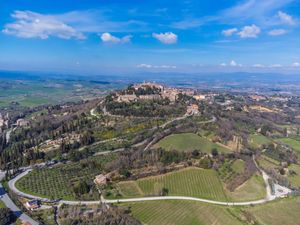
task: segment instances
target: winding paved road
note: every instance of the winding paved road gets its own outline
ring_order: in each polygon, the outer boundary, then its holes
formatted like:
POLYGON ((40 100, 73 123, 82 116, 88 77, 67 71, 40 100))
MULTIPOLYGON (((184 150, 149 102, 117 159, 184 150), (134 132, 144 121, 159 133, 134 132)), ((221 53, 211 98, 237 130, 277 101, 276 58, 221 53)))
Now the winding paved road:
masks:
MULTIPOLYGON (((18 218, 22 221, 24 222, 28 222, 32 225, 39 225, 39 223, 38 222, 34 220, 26 214, 22 212, 20 208, 16 206, 12 200, 10 198, 3 187, 1 183, 0 184, 0 192, 1 200, 3 201, 7 208, 9 208, 15 215, 18 218)), ((0 179, 1 181, 4 177, 4 173, 2 171, 0 174, 0 179)))
MULTIPOLYGON (((182 196, 168 196, 146 197, 139 198, 121 199, 117 199, 113 200, 103 199, 102 201, 106 203, 116 203, 137 202, 147 201, 168 200, 182 200, 195 201, 213 204, 217 205, 230 206, 245 206, 263 204, 276 199, 276 198, 281 196, 275 196, 271 194, 270 186, 268 181, 269 177, 267 174, 258 167, 258 168, 262 173, 266 186, 266 198, 258 200, 253 201, 239 202, 225 202, 206 199, 190 197, 182 196)), ((25 193, 19 190, 15 187, 15 183, 20 179, 28 174, 32 169, 27 169, 22 173, 17 176, 13 179, 9 181, 9 186, 12 191, 21 196, 32 199, 38 199, 42 201, 52 201, 49 199, 43 198, 25 193)), ((83 204, 89 205, 92 204, 97 204, 101 201, 71 201, 61 200, 57 203, 62 204, 74 205, 83 204)), ((255 158, 253 158, 255 162, 256 164, 255 158)))

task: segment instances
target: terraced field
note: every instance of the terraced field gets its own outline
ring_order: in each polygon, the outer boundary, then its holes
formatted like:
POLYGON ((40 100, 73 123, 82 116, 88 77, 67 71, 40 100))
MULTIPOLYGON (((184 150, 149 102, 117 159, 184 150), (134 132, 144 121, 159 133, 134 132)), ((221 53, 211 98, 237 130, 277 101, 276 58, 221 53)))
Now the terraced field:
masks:
MULTIPOLYGON (((57 199, 62 198, 68 200, 74 200, 75 198, 72 187, 78 182, 81 181, 91 182, 97 174, 101 173, 102 169, 106 162, 111 161, 114 157, 114 155, 110 155, 108 156, 101 156, 93 157, 89 159, 80 161, 80 162, 63 165, 56 166, 52 168, 38 169, 34 170, 26 176, 21 179, 16 183, 16 187, 20 190, 25 192, 31 194, 42 197, 46 197, 52 199, 57 199)), ((89 199, 89 196, 81 196, 83 198, 89 199)), ((90 196, 91 199, 95 196, 90 196)))
POLYGON ((241 224, 241 222, 230 213, 231 209, 227 208, 198 202, 182 201, 174 201, 152 201, 141 203, 134 203, 123 205, 125 206, 129 206, 132 212, 132 215, 143 223, 149 225, 183 225, 206 224, 213 224, 232 225, 241 224))
POLYGON ((230 152, 231 150, 215 143, 214 143, 207 139, 203 137, 198 136, 197 134, 191 133, 185 133, 181 134, 176 134, 170 135, 164 138, 156 144, 156 147, 161 147, 169 151, 172 150, 184 151, 188 151, 199 150, 206 153, 211 153, 211 150, 214 148, 221 152, 230 152))
POLYGON ((120 188, 120 192, 123 193, 126 198, 130 197, 151 196, 157 196, 162 189, 166 187, 169 196, 187 196, 210 199, 222 201, 226 201, 226 195, 225 197, 223 186, 219 178, 217 173, 213 170, 207 170, 196 168, 188 168, 183 170, 165 174, 166 175, 155 176, 134 181, 130 182, 122 182, 118 184, 118 188, 120 188))

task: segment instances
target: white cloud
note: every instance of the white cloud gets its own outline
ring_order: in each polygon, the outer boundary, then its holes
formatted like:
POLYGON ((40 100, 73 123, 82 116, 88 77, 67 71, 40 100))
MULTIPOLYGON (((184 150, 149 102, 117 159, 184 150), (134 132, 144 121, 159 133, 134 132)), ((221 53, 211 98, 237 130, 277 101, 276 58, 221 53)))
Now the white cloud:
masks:
POLYGON ((140 64, 135 67, 139 68, 143 68, 152 69, 150 68, 159 69, 176 69, 177 67, 178 66, 170 65, 158 65, 144 64, 140 64))
POLYGON ((237 28, 233 28, 231 29, 223 30, 222 33, 223 35, 229 37, 227 36, 231 36, 235 33, 239 31, 238 30, 237 28))
POLYGON ((265 66, 261 64, 254 64, 253 67, 256 68, 264 68, 265 66))
POLYGON ((118 43, 127 43, 131 41, 132 36, 130 35, 125 36, 121 38, 119 38, 115 36, 111 35, 112 34, 105 32, 107 33, 103 33, 100 37, 103 42, 118 43))
POLYGON ((284 67, 280 64, 273 64, 268 67, 272 68, 280 68, 284 67))
POLYGON ((292 67, 300 67, 300 63, 298 62, 294 62, 292 65, 292 67))
POLYGON ((261 31, 260 28, 253 24, 254 25, 248 26, 244 26, 240 32, 237 34, 242 38, 257 38, 258 34, 260 34, 261 31))
POLYGON ((177 67, 178 66, 170 65, 162 65, 160 66, 154 66, 154 68, 158 68, 169 69, 176 69, 177 67))
POLYGON ((152 65, 148 64, 140 64, 135 67, 139 68, 152 68, 152 65))
POLYGON ((59 20, 56 16, 50 15, 45 15, 37 13, 30 11, 15 11, 11 16, 16 20, 12 23, 6 24, 2 32, 9 35, 12 35, 23 38, 34 38, 47 39, 52 36, 52 37, 56 37, 64 39, 85 39, 85 36, 74 28, 59 20))
POLYGON ((237 66, 238 65, 233 59, 230 63, 230 66, 237 66))
POLYGON ((273 36, 278 36, 283 35, 287 33, 288 33, 288 31, 284 29, 274 29, 270 31, 269 30, 268 35, 273 36))
POLYGON ((283 23, 289 25, 295 25, 296 23, 291 15, 290 15, 286 13, 285 12, 279 11, 277 15, 281 21, 283 23))
POLYGON ((171 32, 168 32, 164 33, 158 33, 160 34, 154 33, 153 32, 152 37, 156 39, 165 44, 173 44, 177 43, 177 35, 171 32))
POLYGON ((229 66, 234 67, 242 67, 242 64, 237 63, 235 60, 231 60, 228 64, 224 62, 219 65, 223 67, 229 66))
POLYGON ((236 61, 232 60, 231 61, 229 64, 230 66, 235 67, 242 67, 242 64, 238 64, 236 61))

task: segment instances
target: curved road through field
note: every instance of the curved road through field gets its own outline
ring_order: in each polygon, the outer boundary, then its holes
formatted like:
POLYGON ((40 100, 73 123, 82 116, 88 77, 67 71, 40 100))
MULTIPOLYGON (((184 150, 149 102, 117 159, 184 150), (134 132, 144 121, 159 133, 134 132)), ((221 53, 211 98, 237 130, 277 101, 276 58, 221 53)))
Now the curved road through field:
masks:
MULTIPOLYGON (((0 184, 0 193, 1 199, 6 206, 8 208, 14 213, 17 218, 18 218, 23 222, 28 222, 32 225, 39 225, 39 223, 34 220, 26 214, 22 212, 22 210, 18 207, 15 204, 8 195, 5 191, 1 183, 0 184)), ((4 178, 5 174, 6 173, 2 172, 0 174, 0 181, 4 178)))
MULTIPOLYGON (((121 199, 110 200, 106 199, 102 199, 102 202, 107 203, 116 203, 139 202, 147 201, 168 200, 182 200, 195 201, 225 206, 245 206, 263 204, 276 199, 276 198, 281 196, 275 196, 271 194, 270 186, 268 181, 269 177, 267 174, 258 167, 258 168, 262 173, 266 186, 266 191, 267 193, 266 198, 258 200, 253 201, 239 202, 225 202, 206 199, 192 197, 182 196, 168 196, 146 197, 139 198, 121 199)), ((49 199, 40 197, 25 193, 17 189, 15 185, 17 181, 28 174, 32 169, 28 169, 11 180, 9 181, 9 185, 10 189, 20 196, 32 199, 38 199, 42 201, 52 201, 49 199)), ((91 204, 97 204, 101 201, 73 201, 59 200, 58 203, 61 204, 75 205, 82 204, 90 205, 91 204)))

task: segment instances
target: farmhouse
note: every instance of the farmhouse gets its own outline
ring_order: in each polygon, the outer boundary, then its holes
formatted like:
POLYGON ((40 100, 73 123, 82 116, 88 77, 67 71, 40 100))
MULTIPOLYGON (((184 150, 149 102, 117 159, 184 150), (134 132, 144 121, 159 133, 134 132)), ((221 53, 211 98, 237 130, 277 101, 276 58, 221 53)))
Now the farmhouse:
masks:
POLYGON ((199 109, 198 105, 194 104, 193 104, 187 107, 187 114, 190 115, 196 115, 200 113, 199 110, 199 109))
POLYGON ((17 126, 22 127, 29 126, 29 121, 28 121, 24 119, 18 119, 16 123, 17 126))
POLYGON ((100 174, 96 176, 94 180, 94 183, 98 185, 103 185, 107 184, 108 179, 106 175, 100 174))
POLYGON ((27 202, 26 203, 26 207, 30 210, 34 210, 39 208, 40 206, 40 202, 39 201, 35 199, 36 200, 31 200, 27 202))

